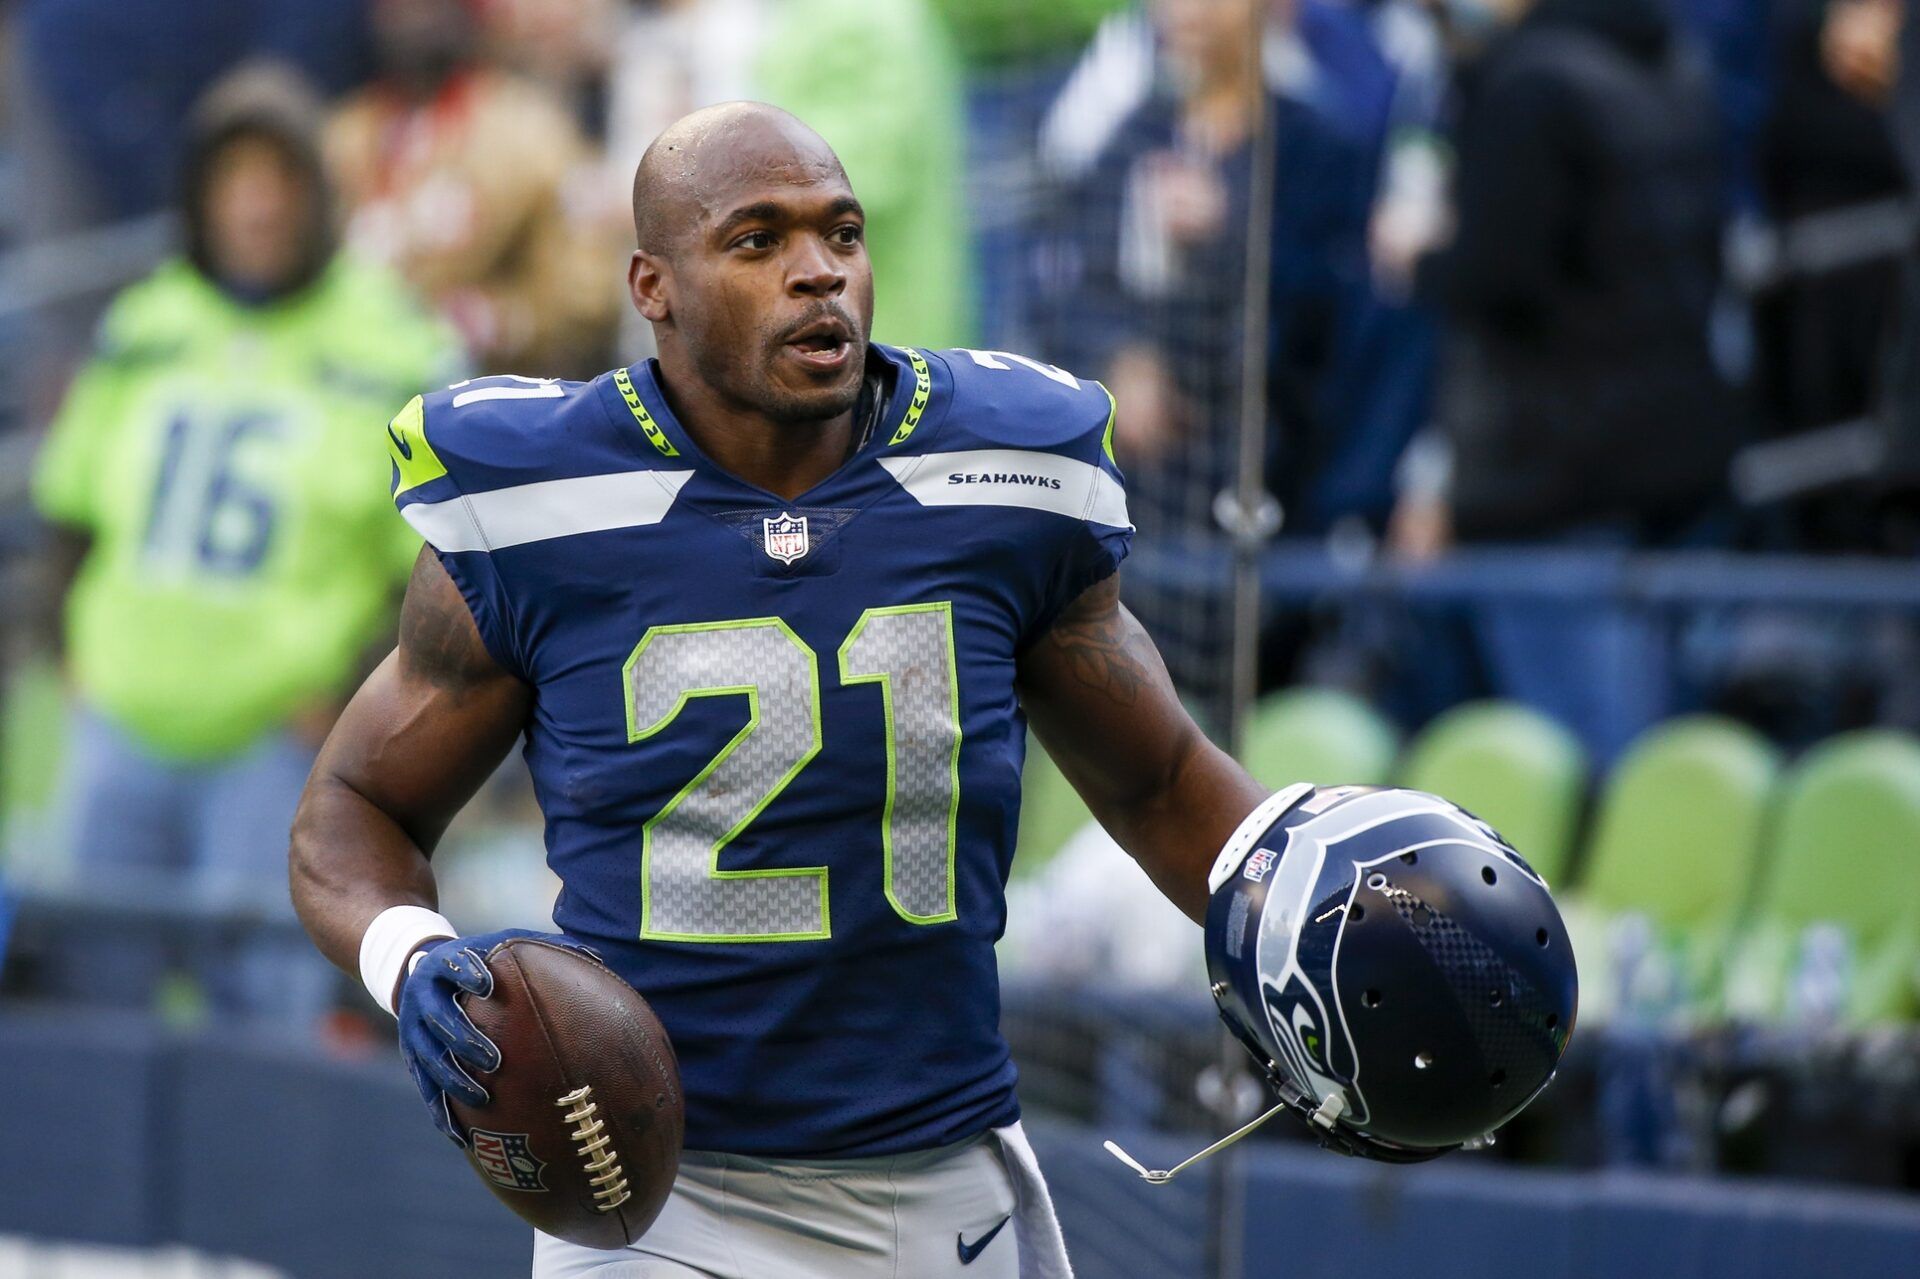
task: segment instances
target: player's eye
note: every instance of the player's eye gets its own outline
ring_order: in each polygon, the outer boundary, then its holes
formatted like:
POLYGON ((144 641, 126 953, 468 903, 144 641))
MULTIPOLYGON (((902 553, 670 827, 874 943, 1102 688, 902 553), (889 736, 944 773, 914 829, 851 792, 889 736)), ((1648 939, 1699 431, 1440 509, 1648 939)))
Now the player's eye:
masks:
POLYGON ((764 231, 754 231, 741 236, 734 242, 733 247, 754 250, 763 250, 773 247, 773 238, 770 232, 764 231))
POLYGON ((831 232, 829 238, 833 241, 844 246, 849 246, 859 243, 863 238, 863 228, 857 224, 844 224, 831 232))

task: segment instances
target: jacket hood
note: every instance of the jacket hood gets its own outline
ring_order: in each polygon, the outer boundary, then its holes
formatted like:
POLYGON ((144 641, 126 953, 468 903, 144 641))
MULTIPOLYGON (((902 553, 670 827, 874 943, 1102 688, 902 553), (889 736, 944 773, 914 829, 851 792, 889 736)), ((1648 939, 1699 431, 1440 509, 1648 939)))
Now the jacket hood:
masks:
POLYGON ((1610 41, 1629 55, 1641 61, 1656 61, 1665 57, 1673 41, 1674 25, 1668 0, 1540 0, 1527 20, 1542 25, 1571 26, 1586 29, 1610 41))
POLYGON ((332 203, 319 140, 325 112, 320 98, 298 72, 280 63, 257 63, 240 68, 215 83, 200 100, 190 118, 180 191, 188 258, 205 277, 232 293, 216 271, 210 250, 206 211, 206 186, 215 156, 228 144, 243 137, 264 139, 277 146, 305 180, 310 202, 304 221, 304 240, 298 268, 267 297, 247 300, 265 301, 299 292, 319 276, 336 252, 332 203))

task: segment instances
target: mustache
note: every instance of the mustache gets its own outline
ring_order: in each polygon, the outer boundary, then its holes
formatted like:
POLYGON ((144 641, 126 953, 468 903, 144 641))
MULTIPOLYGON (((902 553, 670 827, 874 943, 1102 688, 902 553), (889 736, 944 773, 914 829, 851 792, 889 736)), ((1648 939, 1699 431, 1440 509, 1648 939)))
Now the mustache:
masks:
POLYGON ((827 320, 834 320, 843 326, 849 338, 857 341, 860 333, 859 327, 847 310, 836 302, 826 301, 815 305, 777 334, 776 341, 783 344, 805 330, 827 320))

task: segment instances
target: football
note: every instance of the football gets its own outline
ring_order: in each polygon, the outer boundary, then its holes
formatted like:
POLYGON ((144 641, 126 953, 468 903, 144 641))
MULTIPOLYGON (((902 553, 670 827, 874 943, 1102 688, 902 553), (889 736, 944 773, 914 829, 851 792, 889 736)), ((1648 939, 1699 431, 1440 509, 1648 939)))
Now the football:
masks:
POLYGON ((489 998, 460 997, 471 1022, 500 1048, 501 1067, 480 1079, 492 1096, 486 1107, 470 1107, 448 1099, 454 1118, 467 1134, 467 1158, 494 1195, 528 1223, 549 1234, 589 1248, 615 1249, 637 1241, 655 1219, 674 1184, 682 1142, 684 1113, 677 1061, 662 1026, 642 997, 594 956, 533 938, 504 941, 485 958, 495 980, 489 998))

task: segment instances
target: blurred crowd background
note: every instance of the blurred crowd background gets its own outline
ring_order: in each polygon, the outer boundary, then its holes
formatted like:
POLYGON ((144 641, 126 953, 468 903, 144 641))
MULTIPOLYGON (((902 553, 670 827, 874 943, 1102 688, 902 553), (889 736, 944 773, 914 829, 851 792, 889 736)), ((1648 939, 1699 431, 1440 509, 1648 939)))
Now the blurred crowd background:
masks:
MULTIPOLYGON (((356 681, 386 652, 415 541, 389 509, 383 423, 416 391, 479 373, 581 378, 650 353, 622 290, 632 166, 657 130, 694 106, 746 96, 791 108, 836 146, 868 211, 880 341, 1012 351, 1107 383, 1139 537, 1124 587, 1199 717, 1267 780, 1417 784, 1480 810, 1564 891, 1581 950, 1584 1033, 1564 1081, 1512 1144, 1525 1159, 1779 1170, 1920 1186, 1920 1068, 1908 1030, 1920 997, 1920 248, 1910 186, 1920 174, 1920 24, 1892 0, 173 0, 5 0, 0 17, 0 852, 0 1006, 136 1010, 173 1027, 267 1021, 343 1056, 376 1052, 387 1030, 303 942, 284 900, 284 829, 314 751, 356 681)), ((1251 1083, 1217 1064, 1193 931, 1153 897, 1035 751, 1004 966, 1028 1101, 1081 1118, 1203 1126, 1247 1105, 1251 1083)), ((457 829, 439 863, 447 912, 470 927, 541 923, 552 892, 529 793, 512 764, 457 829)))

